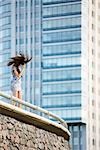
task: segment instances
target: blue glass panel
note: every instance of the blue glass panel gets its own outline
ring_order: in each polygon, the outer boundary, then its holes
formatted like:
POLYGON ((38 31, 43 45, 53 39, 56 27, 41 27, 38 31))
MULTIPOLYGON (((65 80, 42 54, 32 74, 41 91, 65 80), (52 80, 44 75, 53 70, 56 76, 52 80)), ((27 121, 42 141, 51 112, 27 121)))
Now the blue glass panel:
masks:
POLYGON ((11 17, 9 16, 1 18, 0 19, 0 26, 3 26, 11 23, 11 17))
POLYGON ((49 68, 53 67, 55 68, 56 67, 62 67, 72 65, 80 65, 81 61, 80 63, 80 56, 73 56, 71 57, 67 57, 57 58, 53 58, 51 59, 47 58, 43 60, 43 65, 42 63, 43 67, 44 68, 48 68, 51 67, 49 68))
POLYGON ((46 43, 58 42, 71 41, 80 40, 81 38, 81 31, 79 30, 74 30, 72 31, 65 31, 61 32, 47 33, 43 34, 43 42, 46 43))
POLYGON ((59 45, 53 45, 43 46, 42 52, 43 54, 43 56, 61 55, 70 54, 77 54, 81 53, 81 43, 72 43, 70 44, 65 44, 61 45, 63 44, 59 45))
POLYGON ((66 29, 71 28, 77 28, 81 27, 81 17, 79 16, 71 17, 73 16, 70 17, 57 19, 45 20, 43 22, 43 29, 44 31, 49 30, 66 29))
POLYGON ((46 0, 43 0, 43 5, 48 5, 52 4, 50 5, 54 4, 63 3, 76 2, 80 2, 82 0, 48 0, 50 1, 46 0))
POLYGON ((3 14, 11 11, 11 4, 9 3, 1 6, 1 10, 0 13, 4 13, 3 14))
POLYGON ((54 96, 43 97, 42 100, 42 106, 45 108, 55 108, 59 107, 57 108, 62 107, 67 107, 65 108, 69 107, 67 108, 72 107, 80 107, 81 105, 81 95, 76 95, 66 96, 68 95, 65 96, 61 95, 63 96, 59 95, 61 96, 56 96, 52 97, 54 96))
POLYGON ((62 83, 48 84, 43 84, 43 90, 42 88, 43 94, 50 94, 48 93, 53 94, 58 94, 63 93, 61 94, 67 93, 71 93, 75 92, 73 93, 77 92, 75 93, 80 92, 81 88, 81 82, 79 81, 76 82, 75 80, 74 82, 62 83))
POLYGON ((69 15, 80 14, 81 12, 81 4, 79 3, 74 4, 64 5, 58 6, 48 7, 44 7, 43 12, 43 17, 52 17, 61 15, 61 16, 65 15, 69 15))
POLYGON ((80 80, 81 78, 81 69, 79 68, 74 68, 76 69, 63 70, 49 71, 44 71, 42 74, 42 80, 45 82, 47 82, 52 81, 50 82, 55 81, 61 81, 65 80, 63 81, 68 80, 80 80))

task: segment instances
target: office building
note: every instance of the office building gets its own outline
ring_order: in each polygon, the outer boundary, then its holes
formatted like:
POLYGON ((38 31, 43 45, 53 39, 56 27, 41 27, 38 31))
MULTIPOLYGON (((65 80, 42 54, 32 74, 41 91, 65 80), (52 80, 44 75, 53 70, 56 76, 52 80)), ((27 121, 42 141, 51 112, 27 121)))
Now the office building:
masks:
POLYGON ((68 124, 72 136, 70 142, 73 150, 100 150, 100 112, 99 114, 100 104, 99 100, 100 98, 100 91, 99 82, 100 84, 99 69, 100 64, 99 62, 100 54, 99 50, 100 44, 99 35, 100 37, 100 29, 99 25, 100 17, 99 10, 100 12, 100 4, 99 0, 54 0, 0 0, 0 33, 1 37, 0 44, 0 52, 1 76, 0 81, 1 85, 1 89, 7 91, 10 89, 10 69, 6 67, 6 63, 8 58, 20 52, 27 54, 33 57, 32 61, 27 65, 26 72, 23 77, 23 98, 29 102, 35 104, 44 108, 56 114, 65 119, 68 124))

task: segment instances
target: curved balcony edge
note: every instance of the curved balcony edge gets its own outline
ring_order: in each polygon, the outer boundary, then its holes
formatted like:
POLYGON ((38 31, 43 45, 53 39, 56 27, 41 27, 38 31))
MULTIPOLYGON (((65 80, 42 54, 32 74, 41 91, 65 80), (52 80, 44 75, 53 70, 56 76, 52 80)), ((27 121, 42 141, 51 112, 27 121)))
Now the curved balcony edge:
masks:
POLYGON ((23 122, 31 125, 35 125, 37 127, 41 129, 43 129, 52 133, 55 133, 56 135, 64 137, 67 140, 69 140, 70 136, 70 133, 68 129, 62 125, 58 123, 43 117, 38 115, 31 112, 29 112, 13 105, 7 103, 2 101, 0 101, 0 114, 12 117, 13 118, 23 122))

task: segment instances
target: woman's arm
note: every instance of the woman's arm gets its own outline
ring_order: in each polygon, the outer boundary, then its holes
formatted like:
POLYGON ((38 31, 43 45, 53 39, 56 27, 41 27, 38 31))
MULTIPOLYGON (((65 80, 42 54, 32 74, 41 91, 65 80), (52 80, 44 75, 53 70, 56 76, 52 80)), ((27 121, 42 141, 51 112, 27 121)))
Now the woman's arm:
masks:
POLYGON ((19 79, 23 74, 25 69, 25 63, 22 67, 22 70, 19 75, 19 79))
POLYGON ((19 74, 18 72, 16 68, 17 67, 13 67, 13 71, 16 77, 17 76, 19 78, 22 76, 25 69, 25 63, 22 67, 22 70, 19 74))
POLYGON ((11 68, 13 69, 13 72, 15 76, 19 77, 20 73, 19 74, 16 68, 16 67, 11 68))

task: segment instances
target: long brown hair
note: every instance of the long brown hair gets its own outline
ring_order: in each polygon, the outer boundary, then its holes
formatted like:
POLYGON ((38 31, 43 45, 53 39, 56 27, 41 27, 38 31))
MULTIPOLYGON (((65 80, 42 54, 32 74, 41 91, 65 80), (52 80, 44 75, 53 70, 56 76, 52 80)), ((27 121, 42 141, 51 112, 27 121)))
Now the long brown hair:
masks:
POLYGON ((29 62, 32 58, 33 57, 29 58, 27 57, 29 56, 24 56, 24 54, 21 54, 14 57, 11 57, 10 60, 7 65, 10 66, 12 65, 15 66, 18 72, 19 73, 20 73, 19 66, 22 65, 23 65, 29 62))

